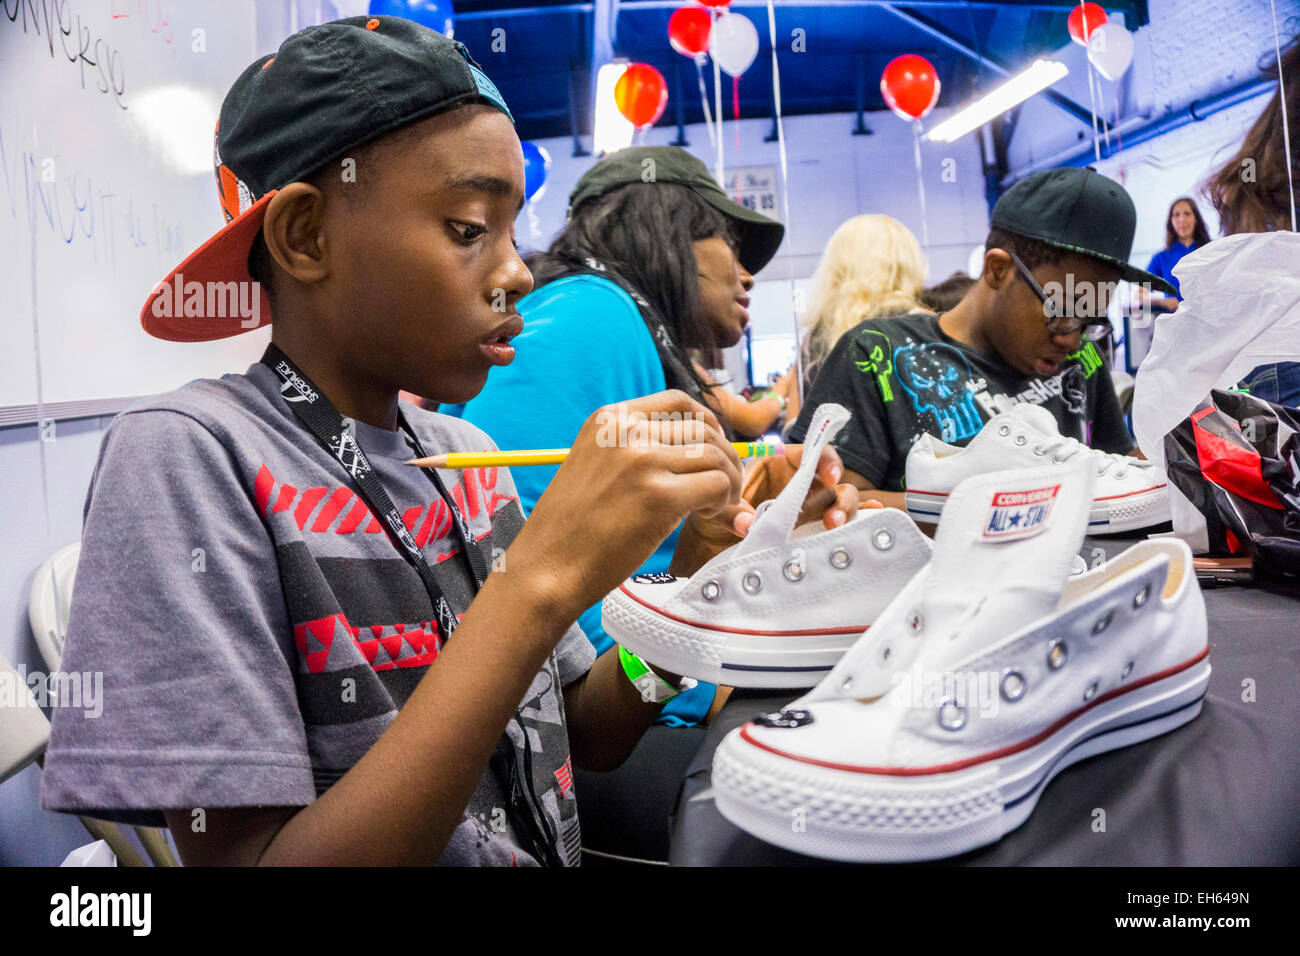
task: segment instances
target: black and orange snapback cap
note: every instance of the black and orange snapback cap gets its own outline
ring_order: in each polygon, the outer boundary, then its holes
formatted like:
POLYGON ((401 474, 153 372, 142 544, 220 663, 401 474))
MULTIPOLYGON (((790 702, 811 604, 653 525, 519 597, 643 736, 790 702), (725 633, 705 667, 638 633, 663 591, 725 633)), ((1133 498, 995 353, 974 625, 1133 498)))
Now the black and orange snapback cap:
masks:
POLYGON ((215 134, 214 153, 219 201, 227 224, 181 263, 151 293, 141 312, 142 327, 152 336, 171 341, 208 341, 236 335, 272 321, 266 291, 260 290, 260 320, 255 326, 239 315, 227 315, 222 296, 187 296, 181 309, 181 292, 191 284, 252 282, 247 260, 270 200, 279 188, 309 176, 354 149, 415 121, 475 102, 494 105, 514 121, 501 95, 462 44, 403 17, 352 17, 307 28, 287 38, 275 54, 259 58, 240 75, 224 98, 215 134))

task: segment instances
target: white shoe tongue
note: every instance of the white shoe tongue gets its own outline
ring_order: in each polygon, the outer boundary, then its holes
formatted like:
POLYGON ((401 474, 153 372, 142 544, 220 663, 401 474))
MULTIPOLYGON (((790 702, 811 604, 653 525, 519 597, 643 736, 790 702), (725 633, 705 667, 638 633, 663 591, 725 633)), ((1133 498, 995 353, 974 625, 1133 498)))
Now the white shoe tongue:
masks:
POLYGON ((734 555, 749 554, 772 547, 783 547, 789 539, 815 476, 822 449, 829 443, 852 416, 847 409, 835 403, 825 403, 817 408, 810 422, 804 442, 799 468, 786 486, 755 520, 744 540, 735 547, 734 555))
POLYGON ((1058 424, 1054 416, 1043 406, 1027 402, 1023 402, 1014 406, 1005 413, 1013 416, 1019 421, 1032 427, 1036 430, 1051 435, 1056 435, 1060 433, 1058 424))
POLYGON ((927 604, 933 599, 950 608, 969 606, 972 601, 984 599, 1006 604, 1026 623, 1054 608, 1086 533, 1092 502, 1095 474, 1087 462, 1081 460, 1060 465, 989 473, 960 482, 945 505, 935 538, 927 604))

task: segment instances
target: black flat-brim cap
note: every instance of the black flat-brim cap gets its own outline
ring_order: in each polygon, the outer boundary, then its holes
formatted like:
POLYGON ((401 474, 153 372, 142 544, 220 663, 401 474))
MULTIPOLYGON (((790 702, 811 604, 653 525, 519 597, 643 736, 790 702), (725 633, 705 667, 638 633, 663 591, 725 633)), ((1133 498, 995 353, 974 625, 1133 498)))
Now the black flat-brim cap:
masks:
POLYGON ((264 289, 260 289, 258 318, 250 320, 227 309, 228 295, 193 295, 188 292, 253 282, 247 266, 250 250, 262 227, 267 205, 277 190, 314 173, 352 150, 409 124, 474 102, 489 104, 514 120, 498 90, 472 59, 464 45, 406 18, 361 16, 309 27, 288 37, 274 55, 260 57, 237 78, 223 101, 215 134, 214 157, 218 196, 226 224, 154 287, 141 312, 141 324, 150 335, 172 341, 207 341, 235 335, 271 322, 271 306, 264 289))
POLYGON ((583 203, 597 198, 620 186, 643 182, 673 183, 689 187, 696 195, 734 223, 738 234, 737 257, 748 272, 757 273, 773 258, 784 237, 784 225, 730 199, 718 185, 702 161, 679 147, 668 146, 623 148, 601 159, 579 181, 570 195, 568 217, 583 203))
POLYGON ((1168 281, 1129 264, 1136 224, 1136 211, 1133 201, 1122 185, 1089 168, 1063 168, 1035 173, 1016 183, 998 200, 992 215, 991 226, 1063 249, 1101 260, 1115 267, 1123 280, 1147 284, 1172 296, 1177 292, 1168 281))

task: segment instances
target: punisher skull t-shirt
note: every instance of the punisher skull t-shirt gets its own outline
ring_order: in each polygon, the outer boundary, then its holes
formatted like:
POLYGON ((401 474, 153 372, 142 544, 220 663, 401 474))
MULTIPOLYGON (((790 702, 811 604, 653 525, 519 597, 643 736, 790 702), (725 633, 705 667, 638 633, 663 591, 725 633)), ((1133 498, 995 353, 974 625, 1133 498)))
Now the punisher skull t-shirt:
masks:
POLYGON ((988 420, 1017 403, 1028 402, 1046 407, 1056 419, 1061 433, 1108 452, 1127 453, 1135 446, 1123 420, 1108 368, 1094 344, 1087 342, 1049 378, 1023 374, 942 332, 936 315, 921 313, 864 321, 839 339, 805 399, 801 415, 788 432, 789 441, 802 442, 814 411, 821 403, 836 402, 850 409, 854 416, 833 441, 846 467, 857 472, 882 491, 903 491, 906 454, 921 435, 927 432, 951 444, 966 445, 988 420))

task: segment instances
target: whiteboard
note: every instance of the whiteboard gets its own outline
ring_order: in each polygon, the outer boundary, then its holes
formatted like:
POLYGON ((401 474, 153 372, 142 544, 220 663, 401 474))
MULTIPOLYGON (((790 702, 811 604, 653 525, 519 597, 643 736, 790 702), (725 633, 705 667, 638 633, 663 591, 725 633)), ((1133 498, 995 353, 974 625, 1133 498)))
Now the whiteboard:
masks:
POLYGON ((146 335, 138 317, 149 291, 180 261, 223 225, 212 167, 212 136, 224 92, 256 55, 256 17, 252 0, 0 0, 0 70, 6 95, 0 98, 0 356, 0 406, 75 403, 148 395, 171 390, 191 380, 248 368, 269 341, 269 328, 208 344, 168 343, 146 335))

